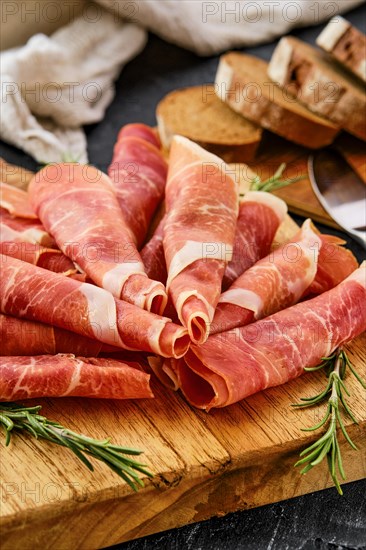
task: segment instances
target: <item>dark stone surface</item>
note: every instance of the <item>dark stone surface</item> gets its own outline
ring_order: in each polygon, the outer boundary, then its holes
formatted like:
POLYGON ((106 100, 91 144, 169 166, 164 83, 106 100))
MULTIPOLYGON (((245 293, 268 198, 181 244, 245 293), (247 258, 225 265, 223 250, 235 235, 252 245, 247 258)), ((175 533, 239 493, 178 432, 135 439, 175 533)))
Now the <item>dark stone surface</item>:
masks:
MULTIPOLYGON (((248 550, 290 550, 295 549, 314 550, 366 549, 366 480, 345 485, 343 498, 339 496, 334 488, 283 502, 233 514, 137 540, 115 546, 114 550, 181 550, 248 550)), ((113 147, 119 128, 129 122, 142 121, 149 124, 155 124, 155 108, 157 103, 166 93, 179 87, 212 82, 216 71, 218 57, 202 58, 180 48, 167 44, 151 35, 148 45, 138 57, 126 66, 116 84, 116 96, 102 122, 87 128, 89 155, 89 161, 105 171, 110 161, 113 147)), ((0 155, 9 161, 34 170, 38 167, 30 157, 11 146, 0 142, 0 155)), ((366 10, 364 6, 346 14, 349 20, 365 32, 365 18, 366 10)), ((301 30, 293 33, 313 44, 322 27, 318 26, 301 30)), ((270 59, 275 44, 270 44, 245 50, 264 59, 270 59)), ((364 251, 348 238, 348 245, 356 254, 361 262, 364 257, 364 251)), ((323 231, 332 232, 329 228, 318 227, 323 231)), ((363 460, 360 456, 355 453, 355 460, 363 460)))

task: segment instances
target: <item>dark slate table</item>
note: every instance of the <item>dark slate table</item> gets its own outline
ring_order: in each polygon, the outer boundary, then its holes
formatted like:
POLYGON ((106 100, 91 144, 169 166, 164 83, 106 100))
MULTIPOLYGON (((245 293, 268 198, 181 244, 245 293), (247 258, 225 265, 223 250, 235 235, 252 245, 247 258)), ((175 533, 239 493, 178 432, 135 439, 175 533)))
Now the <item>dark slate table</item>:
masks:
MULTIPOLYGON (((248 550, 290 550, 295 549, 314 550, 366 549, 366 480, 344 485, 344 496, 340 498, 334 488, 286 501, 228 515, 223 518, 216 518, 200 523, 114 546, 113 550, 248 550)), ((119 128, 126 123, 141 121, 155 126, 155 108, 157 103, 166 93, 179 87, 213 82, 219 57, 201 58, 180 48, 170 45, 151 35, 146 49, 124 69, 116 85, 116 96, 101 123, 87 127, 89 157, 91 163, 105 171, 111 159, 113 147, 119 128)), ((9 161, 33 170, 37 169, 37 164, 26 154, 0 141, 0 155, 9 161)), ((365 33, 366 7, 362 6, 348 13, 346 17, 365 33)), ((323 26, 298 30, 294 34, 313 44, 323 26)), ((269 60, 275 44, 268 44, 245 51, 269 60)), ((360 261, 366 258, 364 252, 354 241, 346 237, 348 244, 360 261)), ((345 236, 339 232, 317 225, 321 230, 345 236)), ((366 460, 355 453, 355 460, 366 460)), ((295 220, 300 223, 302 219, 295 216, 295 220)))

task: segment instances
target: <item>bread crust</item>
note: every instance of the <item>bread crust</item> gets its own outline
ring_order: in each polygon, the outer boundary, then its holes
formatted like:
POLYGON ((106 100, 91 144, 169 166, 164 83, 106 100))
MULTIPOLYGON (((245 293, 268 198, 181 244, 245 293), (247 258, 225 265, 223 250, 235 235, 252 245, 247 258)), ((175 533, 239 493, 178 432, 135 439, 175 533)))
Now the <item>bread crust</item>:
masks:
POLYGON ((316 115, 306 109, 292 96, 283 91, 267 77, 267 63, 262 60, 247 55, 231 52, 221 57, 216 77, 217 92, 220 98, 228 104, 231 108, 245 117, 278 135, 303 146, 314 149, 331 144, 340 129, 331 122, 316 115), (250 86, 257 86, 258 95, 255 99, 248 98, 248 91, 250 86))

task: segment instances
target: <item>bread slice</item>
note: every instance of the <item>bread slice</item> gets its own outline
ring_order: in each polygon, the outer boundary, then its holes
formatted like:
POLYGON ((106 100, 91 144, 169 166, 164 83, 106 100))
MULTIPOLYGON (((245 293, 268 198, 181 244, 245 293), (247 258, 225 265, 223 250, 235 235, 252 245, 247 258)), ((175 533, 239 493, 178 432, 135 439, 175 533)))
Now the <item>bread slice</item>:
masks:
POLYGON ((339 16, 335 16, 328 24, 316 40, 317 45, 330 54, 338 61, 354 74, 366 82, 366 35, 361 32, 353 26, 346 20, 339 16))
POLYGON ((167 95, 159 102, 156 112, 160 137, 164 146, 169 148, 173 135, 178 134, 188 138, 228 162, 241 162, 253 160, 262 135, 262 129, 241 117, 234 112, 216 96, 214 85, 203 85, 176 90, 167 95))
POLYGON ((291 141, 309 148, 318 148, 331 144, 340 129, 328 120, 314 114, 301 104, 292 96, 270 81, 267 75, 268 64, 263 60, 247 55, 233 52, 221 56, 216 76, 216 94, 234 110, 250 120, 275 133, 291 141))
POLYGON ((327 117, 347 131, 359 138, 366 140, 366 125, 365 121, 366 97, 363 83, 351 74, 347 72, 327 54, 293 37, 288 36, 281 39, 273 54, 268 70, 268 76, 292 93, 314 112, 327 117))

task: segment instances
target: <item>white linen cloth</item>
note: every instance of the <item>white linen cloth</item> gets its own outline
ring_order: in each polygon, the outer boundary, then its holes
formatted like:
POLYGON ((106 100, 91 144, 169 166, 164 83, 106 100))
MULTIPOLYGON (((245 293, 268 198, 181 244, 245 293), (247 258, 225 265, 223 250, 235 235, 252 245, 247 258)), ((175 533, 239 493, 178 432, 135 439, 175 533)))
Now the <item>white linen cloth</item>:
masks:
POLYGON ((92 20, 82 15, 49 37, 39 34, 32 37, 24 47, 4 52, 0 55, 0 66, 2 86, 0 138, 19 147, 41 162, 57 162, 72 158, 87 163, 86 139, 82 125, 98 122, 103 116, 114 95, 113 84, 123 65, 139 53, 145 45, 147 36, 145 27, 164 39, 202 55, 210 55, 230 49, 268 42, 296 27, 317 24, 361 4, 364 0, 340 0, 336 2, 301 0, 213 1, 191 0, 96 0, 108 10, 99 7, 100 16, 92 20))

